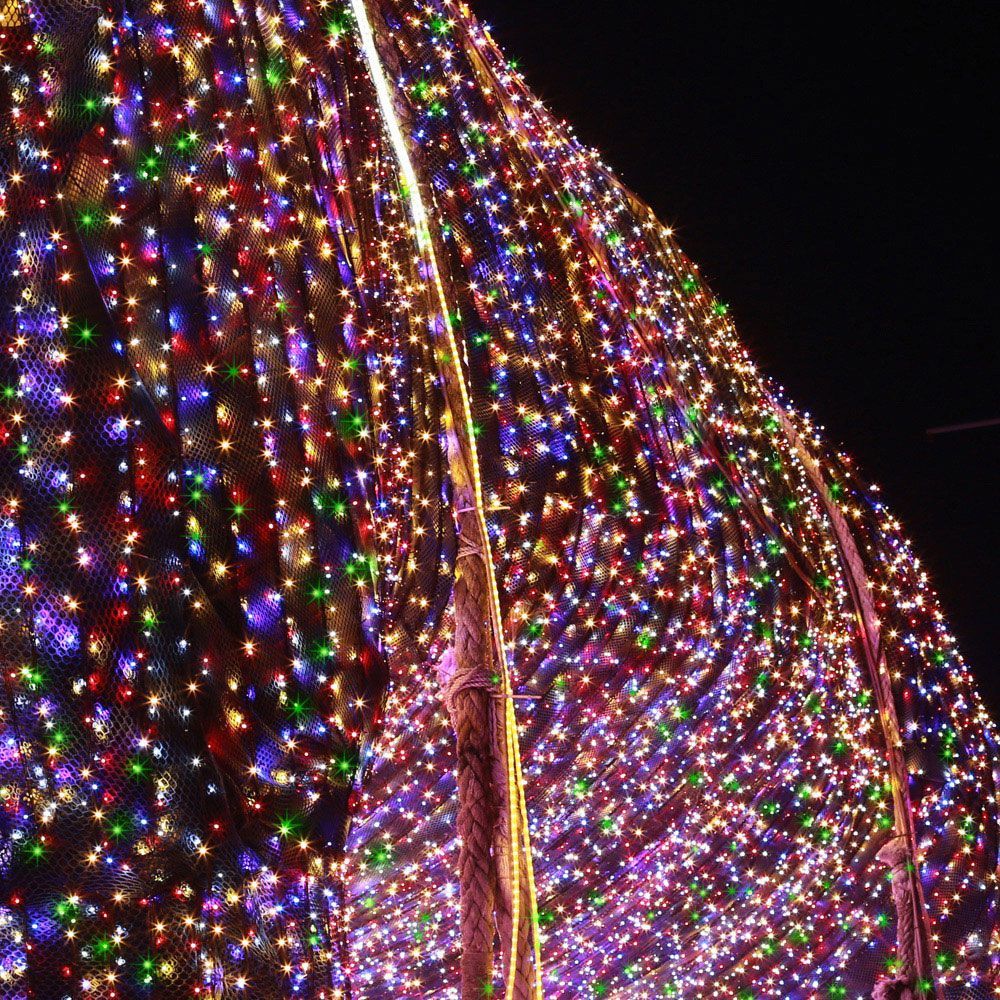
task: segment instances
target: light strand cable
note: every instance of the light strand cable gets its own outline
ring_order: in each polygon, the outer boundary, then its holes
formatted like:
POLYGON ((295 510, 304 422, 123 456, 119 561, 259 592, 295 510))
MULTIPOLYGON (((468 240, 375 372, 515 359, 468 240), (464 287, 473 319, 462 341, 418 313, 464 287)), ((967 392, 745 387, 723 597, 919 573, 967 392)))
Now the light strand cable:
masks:
POLYGON ((482 538, 490 595, 490 618, 500 673, 504 707, 504 731, 506 751, 508 806, 511 822, 511 943, 506 981, 507 1000, 514 998, 520 917, 521 867, 523 859, 528 897, 530 930, 534 955, 534 990, 537 1000, 542 999, 540 942, 538 936, 537 899, 531 855, 530 836, 509 667, 503 634, 499 592, 493 568, 478 457, 473 430, 472 411, 446 295, 435 255, 426 211, 420 191, 420 186, 394 106, 388 83, 377 50, 373 31, 364 0, 351 0, 366 60, 392 146, 406 185, 406 196, 416 233, 418 249, 425 256, 438 298, 451 361, 456 372, 466 438, 476 513, 482 538))

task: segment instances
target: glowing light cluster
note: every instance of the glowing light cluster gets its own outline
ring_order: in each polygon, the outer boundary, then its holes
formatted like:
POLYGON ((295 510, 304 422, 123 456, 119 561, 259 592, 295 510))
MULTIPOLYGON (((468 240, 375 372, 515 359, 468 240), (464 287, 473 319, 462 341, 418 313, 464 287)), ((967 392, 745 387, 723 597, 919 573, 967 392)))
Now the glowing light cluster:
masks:
POLYGON ((536 98, 464 5, 447 1, 366 3, 371 36, 342 0, 116 0, 108 7, 6 1, 0 5, 0 636, 5 696, 0 713, 0 997, 455 997, 458 940, 453 742, 433 668, 451 640, 449 598, 455 549, 439 370, 451 328, 466 372, 512 668, 535 855, 547 998, 860 998, 895 962, 896 921, 880 850, 894 834, 892 774, 857 592, 860 573, 872 600, 900 730, 941 997, 971 1000, 997 995, 997 740, 923 571, 879 494, 753 366, 721 304, 663 226, 536 98), (847 524, 862 565, 850 565, 832 512, 847 524))

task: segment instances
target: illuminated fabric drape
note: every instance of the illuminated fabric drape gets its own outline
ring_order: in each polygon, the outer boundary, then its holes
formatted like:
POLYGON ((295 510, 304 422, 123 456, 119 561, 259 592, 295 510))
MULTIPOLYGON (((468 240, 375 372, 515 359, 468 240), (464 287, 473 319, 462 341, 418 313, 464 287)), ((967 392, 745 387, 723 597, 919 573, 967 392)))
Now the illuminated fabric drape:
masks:
POLYGON ((901 739, 938 989, 950 1000, 993 996, 997 899, 996 737, 918 561, 875 488, 753 367, 726 312, 666 230, 537 100, 464 5, 440 1, 366 4, 378 51, 365 51, 350 3, 207 0, 0 5, 0 340, 0 645, 5 687, 0 734, 0 997, 452 997, 458 938, 452 737, 435 670, 450 640, 455 543, 440 380, 442 309, 418 248, 411 191, 373 85, 372 65, 384 71, 423 198, 471 399, 514 682, 538 882, 546 996, 796 998, 865 996, 896 961, 896 917, 879 851, 895 835, 890 760, 873 670, 883 655, 901 739), (872 602, 867 622, 857 588, 862 576, 872 602))

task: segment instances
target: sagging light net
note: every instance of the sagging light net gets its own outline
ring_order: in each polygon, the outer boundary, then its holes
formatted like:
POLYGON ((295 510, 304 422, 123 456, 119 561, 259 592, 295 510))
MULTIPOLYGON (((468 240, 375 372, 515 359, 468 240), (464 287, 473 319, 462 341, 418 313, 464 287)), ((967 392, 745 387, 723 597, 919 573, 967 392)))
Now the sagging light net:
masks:
POLYGON ((533 95, 460 3, 261 2, 5 3, 0 8, 0 254, 2 258, 0 621, 5 694, 0 747, 0 997, 452 997, 458 946, 453 739, 434 670, 449 644, 455 542, 443 412, 440 311, 415 231, 412 198, 373 83, 383 73, 424 199, 470 392, 514 680, 537 874, 546 997, 862 997, 900 961, 888 870, 875 857, 900 831, 893 797, 891 713, 897 715, 935 988, 949 1000, 996 995, 996 738, 920 565, 874 488, 754 368, 722 307, 661 225, 533 95), (376 52, 361 45, 358 10, 373 24, 376 52))

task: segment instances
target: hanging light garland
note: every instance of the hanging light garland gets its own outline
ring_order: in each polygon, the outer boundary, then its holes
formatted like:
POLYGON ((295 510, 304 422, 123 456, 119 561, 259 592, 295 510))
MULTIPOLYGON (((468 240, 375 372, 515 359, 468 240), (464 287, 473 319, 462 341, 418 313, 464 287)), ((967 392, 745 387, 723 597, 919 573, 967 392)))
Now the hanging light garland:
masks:
MULTIPOLYGON (((448 449, 449 413, 474 457, 476 515, 492 568, 489 610, 504 738, 514 905, 532 913, 534 990, 548 998, 857 998, 894 989, 965 1000, 997 996, 997 741, 921 564, 877 490, 753 364, 721 303, 663 225, 537 99, 463 3, 161 1, 98 5, 13 1, 0 5, 0 644, 5 693, 0 713, 0 997, 456 997, 460 942, 454 739, 435 669, 453 642, 452 586, 458 554, 448 449)), ((490 992, 513 980, 499 961, 490 992)))

